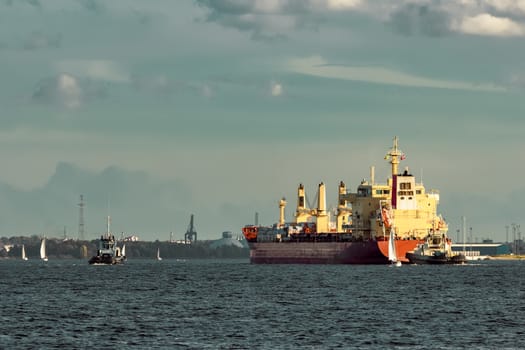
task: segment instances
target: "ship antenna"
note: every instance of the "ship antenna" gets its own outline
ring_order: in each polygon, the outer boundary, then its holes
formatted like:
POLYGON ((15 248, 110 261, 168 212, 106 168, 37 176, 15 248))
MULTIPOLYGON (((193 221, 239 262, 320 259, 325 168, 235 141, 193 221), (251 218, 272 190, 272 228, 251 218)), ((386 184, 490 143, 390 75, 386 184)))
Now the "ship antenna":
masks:
POLYGON ((398 148, 398 138, 396 135, 393 140, 393 146, 385 156, 385 159, 390 161, 392 172, 392 176, 398 174, 398 167, 400 160, 404 159, 404 153, 399 149, 398 148))
POLYGON ((109 237, 111 236, 110 231, 111 216, 110 215, 110 198, 108 194, 107 205, 107 210, 108 214, 107 217, 107 236, 109 237))
POLYGON ((79 240, 85 240, 85 235, 84 237, 85 230, 84 215, 84 211, 85 205, 83 196, 81 193, 80 198, 80 203, 78 204, 79 208, 79 225, 78 236, 79 240))

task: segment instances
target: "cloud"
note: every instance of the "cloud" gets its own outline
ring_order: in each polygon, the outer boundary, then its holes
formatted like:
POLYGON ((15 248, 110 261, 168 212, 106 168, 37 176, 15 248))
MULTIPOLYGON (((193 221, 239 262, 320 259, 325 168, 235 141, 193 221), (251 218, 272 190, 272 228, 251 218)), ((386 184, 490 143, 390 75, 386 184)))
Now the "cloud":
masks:
POLYGON ((23 44, 23 48, 27 50, 32 50, 50 48, 58 48, 61 46, 62 34, 57 34, 53 36, 40 32, 36 31, 31 33, 29 37, 27 38, 23 44))
POLYGON ((130 75, 121 65, 114 61, 106 60, 67 60, 56 63, 56 71, 66 71, 76 75, 77 76, 89 78, 95 80, 118 83, 128 83, 132 81, 130 75))
POLYGON ((434 79, 418 76, 382 67, 368 66, 350 66, 330 64, 321 57, 316 56, 308 58, 290 60, 286 65, 286 69, 296 73, 326 78, 359 81, 377 84, 383 84, 403 86, 465 90, 488 91, 505 91, 504 87, 488 84, 474 84, 466 82, 456 81, 450 81, 434 79))
POLYGON ((81 5, 84 8, 88 10, 97 14, 103 13, 106 10, 104 6, 99 1, 93 0, 77 0, 81 5))
POLYGON ((209 98, 213 97, 215 94, 215 89, 209 82, 191 81, 176 81, 163 74, 159 74, 157 75, 151 75, 147 76, 135 75, 131 77, 132 86, 138 91, 159 96, 171 96, 177 94, 187 94, 209 98))
POLYGON ((525 91, 525 73, 516 73, 512 75, 511 75, 508 81, 509 86, 514 89, 517 90, 525 91))
POLYGON ((272 82, 270 88, 270 92, 271 96, 277 97, 282 95, 283 93, 283 86, 278 82, 272 82))
MULTIPOLYGON (((42 6, 39 0, 17 0, 16 3, 21 4, 27 4, 33 7, 40 9, 42 8, 42 6)), ((4 3, 8 6, 12 6, 15 4, 15 0, 4 0, 4 3)))
POLYGON ((362 2, 358 0, 281 0, 265 1, 261 0, 243 1, 230 0, 226 1, 196 0, 197 5, 208 10, 207 21, 218 23, 226 27, 235 28, 242 31, 251 33, 252 40, 284 40, 288 34, 298 28, 311 27, 306 23, 319 21, 314 15, 331 10, 347 10, 355 7, 362 2))
POLYGON ((525 25, 516 22, 508 18, 498 17, 493 16, 487 13, 483 13, 472 17, 465 17, 459 24, 457 29, 462 32, 468 34, 487 36, 507 37, 514 36, 521 36, 525 35, 525 25))
POLYGON ((60 162, 46 184, 41 187, 27 191, 15 189, 5 184, 0 183, 0 237, 18 234, 35 234, 45 232, 52 237, 62 231, 65 224, 75 234, 71 236, 76 237, 76 227, 78 227, 77 205, 80 194, 84 194, 85 204, 86 239, 96 238, 97 232, 103 232, 105 223, 104 219, 109 213, 113 220, 113 228, 118 232, 131 232, 139 234, 142 239, 154 240, 157 236, 145 236, 149 233, 164 232, 168 233, 173 220, 186 223, 187 213, 184 206, 191 202, 191 193, 184 184, 176 180, 165 182, 152 180, 145 172, 126 170, 112 165, 98 172, 87 171, 67 162, 60 162), (144 207, 148 209, 146 214, 144 207))
POLYGON ((293 32, 310 28, 317 28, 323 24, 338 25, 350 31, 355 23, 351 21, 340 21, 341 15, 352 12, 370 20, 383 21, 397 34, 406 35, 418 35, 437 37, 458 33, 470 35, 493 36, 524 36, 525 8, 525 1, 503 0, 454 1, 420 0, 400 1, 380 0, 371 2, 355 0, 275 0, 271 1, 253 0, 240 1, 232 0, 226 1, 196 0, 197 4, 208 11, 207 20, 228 27, 251 33, 252 39, 279 39, 288 38, 293 32))
POLYGON ((518 14, 525 15, 525 1, 521 0, 485 0, 485 5, 486 3, 487 8, 491 8, 499 12, 509 14, 507 15, 518 14))
POLYGON ((355 8, 361 5, 363 1, 359 0, 327 0, 326 3, 326 7, 329 9, 339 10, 344 9, 350 9, 355 8))
POLYGON ((67 109, 75 109, 80 107, 86 103, 105 98, 109 95, 105 86, 92 81, 82 79, 69 73, 62 72, 52 77, 45 78, 38 82, 31 96, 33 101, 67 109))
POLYGON ((162 74, 151 76, 132 76, 132 84, 137 90, 150 92, 162 95, 171 94, 175 89, 173 82, 166 76, 162 74))
POLYGON ((434 8, 426 4, 421 5, 411 3, 399 8, 391 14, 389 23, 396 32, 405 35, 410 35, 419 34, 433 37, 446 35, 450 33, 450 15, 443 10, 434 8))
POLYGON ((215 92, 212 87, 208 84, 203 84, 201 90, 201 95, 205 97, 210 98, 214 96, 215 94, 215 92))
POLYGON ((54 77, 45 79, 38 84, 31 98, 36 101, 68 108, 76 108, 80 106, 82 102, 83 92, 78 80, 75 76, 65 73, 61 73, 54 77))

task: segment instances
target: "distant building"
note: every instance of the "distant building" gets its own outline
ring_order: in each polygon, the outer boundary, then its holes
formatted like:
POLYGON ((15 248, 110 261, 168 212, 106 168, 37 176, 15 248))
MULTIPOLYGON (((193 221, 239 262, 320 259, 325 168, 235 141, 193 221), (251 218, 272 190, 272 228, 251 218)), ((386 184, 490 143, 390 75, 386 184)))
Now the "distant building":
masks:
POLYGON ((129 242, 135 242, 139 241, 139 237, 135 235, 133 235, 131 236, 126 237, 122 240, 124 241, 129 242))
POLYGON ((235 239, 230 231, 226 231, 222 233, 222 238, 214 241, 210 244, 210 248, 216 249, 217 248, 224 246, 232 246, 240 248, 245 248, 245 247, 242 242, 241 242, 237 239, 235 239))
POLYGON ((452 245, 452 250, 455 252, 461 252, 465 251, 467 256, 488 256, 507 255, 511 253, 508 245, 503 243, 457 243, 452 245))

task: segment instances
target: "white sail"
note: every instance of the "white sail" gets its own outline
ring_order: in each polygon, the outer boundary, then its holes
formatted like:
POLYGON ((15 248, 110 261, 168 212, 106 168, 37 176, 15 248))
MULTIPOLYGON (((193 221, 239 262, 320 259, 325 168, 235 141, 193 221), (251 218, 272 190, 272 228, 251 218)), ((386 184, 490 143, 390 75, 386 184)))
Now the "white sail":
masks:
POLYGON ((26 257, 25 247, 26 246, 22 245, 22 260, 28 260, 27 255, 26 257))
POLYGON ((47 261, 48 261, 48 258, 46 254, 46 240, 44 237, 41 242, 40 252, 40 256, 42 260, 47 261))
POLYGON ((397 255, 395 243, 395 238, 394 231, 395 230, 391 229, 389 234, 388 249, 388 257, 389 261, 397 266, 401 266, 401 262, 397 260, 397 255))
POLYGON ((159 260, 159 261, 163 259, 160 257, 160 248, 158 248, 157 253, 157 260, 159 260))
POLYGON ((122 256, 126 256, 126 254, 125 247, 126 249, 125 243, 122 247, 121 254, 122 256))
POLYGON ((390 230, 388 248, 388 257, 391 262, 396 262, 397 260, 396 250, 395 245, 395 239, 394 235, 393 230, 390 230))

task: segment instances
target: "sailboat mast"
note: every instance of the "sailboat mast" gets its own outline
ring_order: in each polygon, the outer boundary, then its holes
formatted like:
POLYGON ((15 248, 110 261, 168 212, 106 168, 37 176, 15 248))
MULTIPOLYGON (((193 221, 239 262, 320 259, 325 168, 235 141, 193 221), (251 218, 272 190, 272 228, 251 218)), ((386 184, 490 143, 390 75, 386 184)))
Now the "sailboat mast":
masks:
POLYGON ((466 245, 465 247, 466 241, 466 217, 464 216, 462 216, 462 222, 463 240, 463 254, 466 254, 466 245))

